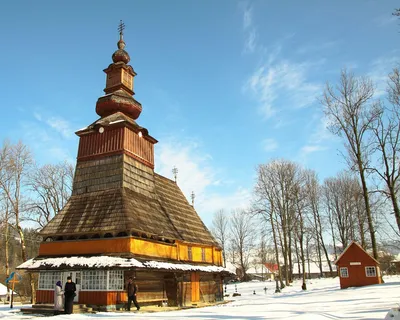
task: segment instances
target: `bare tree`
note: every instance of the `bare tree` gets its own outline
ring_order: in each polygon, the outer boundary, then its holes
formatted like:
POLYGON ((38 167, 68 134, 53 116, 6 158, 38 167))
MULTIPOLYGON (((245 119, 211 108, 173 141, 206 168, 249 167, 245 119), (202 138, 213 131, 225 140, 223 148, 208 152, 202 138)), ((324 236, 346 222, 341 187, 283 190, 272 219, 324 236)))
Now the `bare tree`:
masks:
POLYGON ((323 250, 325 257, 329 267, 331 274, 333 271, 327 248, 324 239, 323 235, 324 231, 322 219, 322 214, 320 208, 322 200, 321 197, 322 190, 321 189, 316 172, 311 170, 307 170, 305 174, 306 184, 305 186, 307 194, 313 221, 310 225, 312 226, 313 230, 314 237, 316 241, 316 248, 319 262, 320 276, 324 275, 323 274, 323 268, 321 248, 323 250))
POLYGON ((335 239, 339 239, 343 247, 345 247, 353 240, 360 240, 366 249, 366 246, 364 236, 365 231, 364 225, 366 220, 366 214, 364 204, 361 200, 362 196, 362 189, 356 178, 351 175, 347 172, 339 172, 336 177, 325 179, 323 188, 325 197, 324 198, 325 205, 328 209, 328 213, 330 216, 330 221, 332 224, 332 232, 335 239))
POLYGON ((42 228, 63 208, 71 195, 74 170, 73 166, 67 162, 54 165, 50 164, 35 168, 30 175, 29 180, 29 187, 33 194, 33 198, 29 203, 29 207, 30 215, 28 219, 37 223, 42 228))
POLYGON ((238 262, 241 270, 243 274, 243 278, 245 281, 248 280, 247 271, 250 267, 250 263, 249 259, 253 253, 255 239, 257 234, 255 225, 247 212, 243 210, 237 210, 232 213, 230 218, 231 222, 230 224, 231 228, 231 239, 233 246, 233 248, 236 253, 238 257, 238 262))
POLYGON ((290 285, 292 274, 292 242, 295 238, 294 232, 294 228, 297 223, 295 205, 295 195, 297 180, 299 169, 298 165, 290 161, 284 160, 274 160, 266 164, 258 166, 257 171, 258 176, 255 189, 255 193, 257 200, 257 206, 261 213, 266 214, 266 218, 270 221, 272 229, 274 233, 275 247, 280 247, 282 251, 282 255, 285 265, 284 274, 286 285, 290 285))
MULTIPOLYGON (((10 227, 9 227, 11 219, 10 216, 10 204, 6 195, 3 190, 0 194, 0 201, 2 216, 2 226, 4 236, 5 252, 5 274, 7 278, 10 274, 10 254, 9 250, 10 244, 10 227)), ((9 176, 7 173, 9 153, 10 151, 10 146, 6 142, 1 150, 0 157, 0 178, 3 182, 6 187, 9 188, 10 181, 9 176)), ((7 297, 9 292, 9 284, 7 284, 7 297)))
POLYGON ((321 101, 324 106, 324 111, 330 122, 330 128, 331 132, 343 138, 345 142, 345 146, 348 154, 347 159, 351 169, 358 172, 361 182, 368 222, 368 227, 370 235, 374 258, 377 259, 378 255, 375 231, 369 200, 368 189, 366 179, 366 170, 368 166, 369 156, 369 141, 368 133, 370 125, 375 121, 380 112, 373 100, 374 91, 374 87, 371 80, 367 78, 357 78, 352 74, 343 69, 338 86, 332 87, 328 82, 321 101))
POLYGON ((400 175, 400 72, 396 67, 389 76, 388 85, 388 99, 392 107, 386 107, 384 113, 381 113, 375 122, 370 125, 375 138, 373 145, 379 160, 377 165, 369 168, 369 170, 378 176, 384 183, 384 187, 377 190, 390 200, 392 206, 398 229, 400 232, 400 207, 398 198, 400 185, 399 183, 400 175))
MULTIPOLYGON (((9 204, 13 217, 13 227, 18 234, 20 243, 21 255, 24 262, 28 260, 26 249, 25 237, 21 224, 24 219, 24 207, 23 190, 26 186, 26 179, 33 162, 31 154, 28 148, 22 142, 12 145, 6 141, 0 152, 2 155, 5 149, 6 156, 4 160, 4 167, 0 179, 0 188, 9 204)), ((32 303, 35 303, 35 285, 33 277, 29 274, 31 285, 31 293, 32 303)))
POLYGON ((225 267, 226 265, 226 251, 227 247, 226 245, 229 239, 229 219, 225 211, 224 210, 220 210, 215 213, 213 218, 211 231, 213 235, 220 245, 222 249, 223 255, 223 261, 225 267))
POLYGON ((302 271, 302 290, 307 290, 306 281, 306 270, 305 263, 306 259, 305 252, 305 246, 306 242, 305 238, 306 228, 306 220, 307 222, 306 213, 308 205, 307 200, 307 192, 306 188, 304 184, 305 180, 305 174, 304 170, 299 170, 296 178, 295 185, 293 188, 293 192, 295 216, 297 221, 295 224, 295 233, 297 237, 300 253, 299 258, 300 256, 302 271))

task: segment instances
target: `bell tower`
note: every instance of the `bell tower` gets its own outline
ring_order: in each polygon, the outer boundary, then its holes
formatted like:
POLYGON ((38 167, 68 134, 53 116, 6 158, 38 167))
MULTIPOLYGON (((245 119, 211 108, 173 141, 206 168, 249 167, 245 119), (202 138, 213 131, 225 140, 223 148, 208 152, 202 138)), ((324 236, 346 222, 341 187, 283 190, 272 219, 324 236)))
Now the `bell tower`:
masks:
POLYGON ((119 32, 119 40, 117 44, 117 49, 112 55, 112 63, 104 70, 106 77, 105 95, 98 98, 96 105, 96 113, 101 117, 87 127, 75 132, 80 137, 77 160, 76 173, 74 183, 74 194, 86 193, 94 191, 125 187, 133 188, 131 181, 132 172, 136 171, 145 172, 150 177, 154 172, 154 145, 158 141, 150 136, 147 129, 142 127, 135 121, 141 114, 142 106, 134 97, 134 84, 133 80, 136 74, 132 66, 128 64, 131 58, 125 48, 126 44, 123 38, 124 25, 121 20, 118 28, 119 32))
POLYGON ((125 27, 121 20, 118 28, 120 36, 120 38, 117 44, 118 49, 113 53, 112 57, 113 63, 103 70, 106 74, 106 86, 104 90, 106 94, 105 96, 99 98, 96 105, 96 113, 102 117, 104 117, 114 113, 120 111, 129 116, 135 120, 138 118, 142 110, 141 104, 133 98, 134 92, 134 77, 137 75, 131 65, 128 65, 130 58, 129 54, 125 49, 126 45, 123 38, 123 31, 125 27))

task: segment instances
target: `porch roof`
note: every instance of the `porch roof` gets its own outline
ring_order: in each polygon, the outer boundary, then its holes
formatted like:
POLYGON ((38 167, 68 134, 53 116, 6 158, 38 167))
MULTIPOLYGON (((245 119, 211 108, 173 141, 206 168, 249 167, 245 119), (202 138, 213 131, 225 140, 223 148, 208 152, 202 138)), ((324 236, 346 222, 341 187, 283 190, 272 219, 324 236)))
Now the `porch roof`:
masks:
POLYGON ((166 262, 150 260, 143 260, 143 261, 133 258, 128 258, 108 256, 92 256, 88 257, 82 256, 70 256, 68 257, 60 257, 38 258, 31 259, 18 266, 17 269, 20 269, 30 271, 71 269, 90 269, 94 268, 99 269, 120 268, 131 269, 145 269, 152 270, 175 271, 196 271, 218 273, 225 273, 230 274, 231 272, 226 268, 214 265, 178 263, 166 262))

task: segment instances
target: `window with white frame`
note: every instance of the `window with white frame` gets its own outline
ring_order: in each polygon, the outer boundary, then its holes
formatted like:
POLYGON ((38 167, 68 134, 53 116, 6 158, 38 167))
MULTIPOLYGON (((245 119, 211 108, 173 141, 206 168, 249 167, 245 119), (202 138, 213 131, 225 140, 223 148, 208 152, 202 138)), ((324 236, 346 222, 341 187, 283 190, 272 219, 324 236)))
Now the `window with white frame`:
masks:
POLYGON ((123 270, 111 270, 107 272, 109 273, 108 277, 109 280, 108 285, 108 290, 124 290, 124 274, 123 270))
POLYGON ((39 290, 54 290, 57 281, 62 281, 62 277, 61 272, 40 272, 39 277, 39 287, 38 285, 39 290))
POLYGON ((373 266, 367 266, 366 268, 365 266, 366 277, 376 277, 376 268, 373 266))
POLYGON ((348 272, 348 268, 346 267, 341 267, 340 270, 340 277, 343 278, 348 278, 349 276, 348 272))
POLYGON ((105 270, 90 270, 86 271, 82 271, 82 285, 81 290, 92 290, 94 291, 107 290, 107 271, 105 270))

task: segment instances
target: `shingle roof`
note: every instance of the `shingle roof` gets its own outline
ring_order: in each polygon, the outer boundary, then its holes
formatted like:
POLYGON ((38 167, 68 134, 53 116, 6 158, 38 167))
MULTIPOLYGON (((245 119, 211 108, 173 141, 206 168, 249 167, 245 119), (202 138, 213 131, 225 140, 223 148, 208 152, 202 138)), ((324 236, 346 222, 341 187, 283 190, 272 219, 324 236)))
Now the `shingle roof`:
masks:
MULTIPOLYGON (((140 177, 142 189, 135 186, 127 187, 127 183, 120 187, 72 195, 66 205, 40 232, 43 237, 51 236, 82 235, 101 233, 135 232, 189 242, 201 244, 218 246, 211 234, 194 209, 189 203, 176 183, 154 172, 151 179, 140 177)), ((137 184, 139 180, 132 182, 137 184)))

